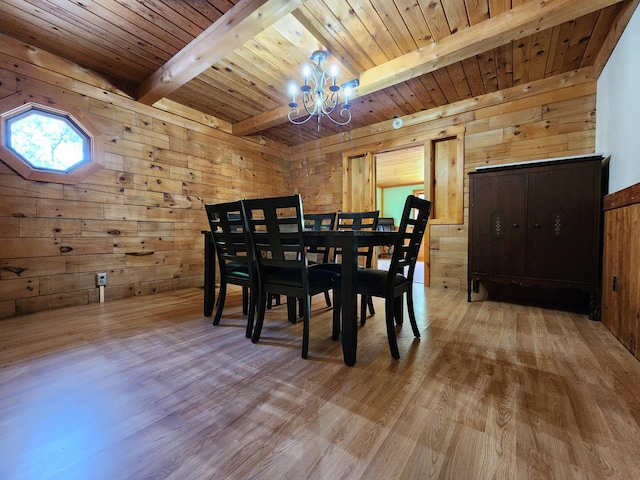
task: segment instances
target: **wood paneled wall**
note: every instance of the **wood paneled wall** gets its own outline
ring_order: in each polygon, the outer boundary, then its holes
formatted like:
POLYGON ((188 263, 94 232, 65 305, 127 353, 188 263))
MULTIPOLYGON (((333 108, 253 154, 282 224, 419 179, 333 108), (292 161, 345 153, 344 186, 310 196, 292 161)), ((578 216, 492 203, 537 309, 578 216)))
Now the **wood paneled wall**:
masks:
POLYGON ((368 129, 356 130, 342 136, 293 148, 291 185, 303 195, 306 209, 312 211, 339 208, 341 191, 340 176, 342 153, 376 151, 424 142, 426 138, 455 125, 465 125, 464 152, 465 171, 464 188, 464 224, 431 225, 430 230, 430 254, 431 286, 466 290, 468 218, 468 172, 480 166, 590 153, 595 151, 595 98, 596 82, 588 78, 579 79, 567 77, 560 80, 532 83, 527 88, 506 90, 497 95, 487 95, 455 105, 432 110, 405 120, 402 130, 392 130, 390 121, 375 131, 368 129))
MULTIPOLYGON (((90 72, 41 51, 33 51, 15 41, 0 57, 0 98, 20 92, 36 92, 83 111, 105 133, 105 167, 80 184, 70 185, 25 181, 0 161, 0 318, 98 301, 95 273, 107 271, 106 300, 148 294, 202 284, 202 241, 200 230, 207 227, 203 204, 242 197, 285 194, 296 190, 303 195, 306 212, 340 210, 342 203, 342 156, 418 144, 453 126, 465 125, 465 172, 478 166, 594 152, 596 83, 588 69, 479 97, 405 117, 403 129, 393 130, 390 121, 295 147, 291 150, 260 138, 238 138, 226 133, 230 127, 164 100, 152 107, 141 105, 90 72)), ((464 224, 431 226, 431 286, 466 289, 468 196, 468 180, 465 175, 464 224)))
POLYGON ((77 186, 23 180, 0 160, 0 318, 99 301, 99 292, 95 285, 95 273, 107 272, 106 300, 203 285, 203 242, 200 230, 209 228, 203 204, 246 197, 288 193, 288 149, 269 148, 237 139, 210 126, 112 95, 76 79, 63 88, 54 86, 66 81, 60 75, 36 69, 40 80, 0 67, 0 99, 21 90, 45 95, 64 105, 69 103, 86 114, 105 133, 105 167, 77 186))

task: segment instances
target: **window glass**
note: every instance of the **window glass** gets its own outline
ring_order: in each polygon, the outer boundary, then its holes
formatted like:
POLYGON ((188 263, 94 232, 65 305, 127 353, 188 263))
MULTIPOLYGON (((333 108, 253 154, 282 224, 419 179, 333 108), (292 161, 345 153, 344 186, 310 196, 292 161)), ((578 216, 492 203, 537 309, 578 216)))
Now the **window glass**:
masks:
POLYGON ((32 108, 6 120, 6 146, 23 160, 35 169, 63 172, 67 172, 81 164, 90 160, 90 138, 67 116, 44 111, 37 108, 32 108))

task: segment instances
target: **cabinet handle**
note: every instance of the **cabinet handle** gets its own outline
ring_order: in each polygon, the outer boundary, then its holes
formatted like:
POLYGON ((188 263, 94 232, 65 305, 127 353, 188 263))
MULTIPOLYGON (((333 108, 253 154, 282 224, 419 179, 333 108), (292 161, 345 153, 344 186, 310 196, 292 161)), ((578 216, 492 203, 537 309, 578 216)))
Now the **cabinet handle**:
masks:
POLYGON ((533 226, 535 227, 533 228, 542 228, 542 225, 541 225, 537 223, 536 222, 533 226))
POLYGON ((511 226, 514 228, 519 228, 519 225, 516 223, 515 223, 511 226))

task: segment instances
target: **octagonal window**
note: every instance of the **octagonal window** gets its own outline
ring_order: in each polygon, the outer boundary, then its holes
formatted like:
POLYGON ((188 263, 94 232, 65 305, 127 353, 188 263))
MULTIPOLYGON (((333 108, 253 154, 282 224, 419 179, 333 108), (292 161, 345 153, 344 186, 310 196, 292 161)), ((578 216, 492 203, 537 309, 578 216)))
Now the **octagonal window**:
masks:
POLYGON ((49 112, 36 108, 32 108, 6 120, 6 139, 7 147, 33 168, 37 169, 61 172, 67 172, 90 159, 90 137, 66 115, 61 115, 49 112))
POLYGON ((84 180, 104 165, 104 148, 103 137, 84 113, 73 108, 65 108, 59 105, 51 98, 21 92, 14 95, 0 99, 0 160, 26 179, 68 184, 74 184, 84 180))

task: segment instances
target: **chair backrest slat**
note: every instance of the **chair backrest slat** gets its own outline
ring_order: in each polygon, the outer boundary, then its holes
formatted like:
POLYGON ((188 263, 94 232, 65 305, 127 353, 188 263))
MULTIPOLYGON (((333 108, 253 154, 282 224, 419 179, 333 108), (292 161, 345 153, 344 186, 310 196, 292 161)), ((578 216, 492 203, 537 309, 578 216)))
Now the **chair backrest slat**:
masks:
POLYGON ((406 267, 408 267, 407 278, 412 281, 420 248, 426 229, 432 205, 430 201, 422 199, 410 194, 406 199, 398 231, 398 238, 394 244, 393 253, 389 269, 389 276, 388 281, 393 283, 395 273, 402 273, 406 267))
POLYGON ((317 231, 328 230, 333 230, 337 214, 334 212, 327 213, 316 213, 312 214, 304 213, 304 226, 305 230, 317 231))
POLYGON ((338 219, 337 230, 376 230, 377 228, 379 216, 379 211, 372 211, 368 212, 338 212, 338 219))

